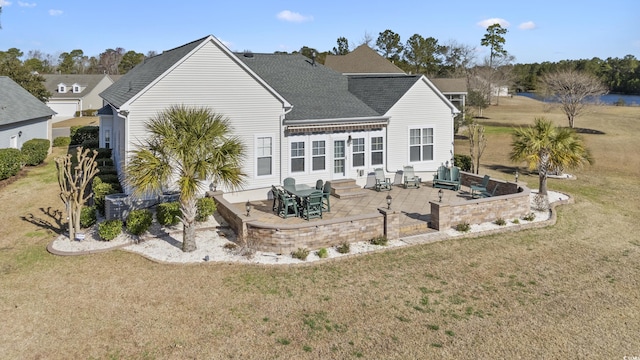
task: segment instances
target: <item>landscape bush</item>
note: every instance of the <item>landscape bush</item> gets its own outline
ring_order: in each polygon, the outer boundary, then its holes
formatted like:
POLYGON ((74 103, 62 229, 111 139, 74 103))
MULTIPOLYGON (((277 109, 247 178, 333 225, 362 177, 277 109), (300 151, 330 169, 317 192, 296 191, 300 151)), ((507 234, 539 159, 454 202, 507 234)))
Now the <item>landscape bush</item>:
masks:
POLYGON ((97 153, 96 159, 98 159, 111 158, 112 154, 112 149, 106 148, 98 148, 94 150, 96 150, 98 154, 97 153))
POLYGON ((127 231, 134 235, 140 235, 146 232, 152 224, 153 216, 150 210, 146 209, 137 209, 130 212, 125 222, 127 231))
POLYGON ((113 219, 111 220, 107 220, 102 222, 98 224, 98 234, 100 238, 105 241, 110 241, 114 239, 121 234, 123 225, 121 220, 117 219, 113 219))
POLYGON ((86 228, 90 227, 96 223, 97 219, 96 211, 96 207, 94 206, 84 206, 81 211, 80 220, 80 224, 81 228, 86 228))
POLYGON ((180 206, 179 202, 168 202, 157 205, 156 210, 156 218, 159 224, 167 226, 176 225, 179 221, 181 214, 180 206))
POLYGON ((205 197, 206 198, 201 198, 197 200, 197 206, 196 221, 203 222, 216 211, 216 206, 215 202, 213 198, 205 197))
POLYGON ((116 170, 115 166, 98 166, 99 172, 99 174, 105 175, 114 174, 112 175, 117 175, 117 168, 116 170))
POLYGON ((23 158, 24 165, 34 166, 38 165, 44 162, 48 154, 51 143, 48 139, 32 139, 25 142, 22 146, 21 150, 23 158))
POLYGON ((327 258, 329 256, 328 251, 326 248, 320 248, 316 253, 319 258, 327 258))
POLYGON ((82 144, 86 141, 94 140, 97 141, 99 140, 99 126, 74 126, 70 128, 71 137, 71 144, 78 145, 82 144))
POLYGON ((467 232, 471 230, 471 227, 469 223, 465 222, 461 223, 460 223, 455 226, 456 231, 463 232, 467 232))
POLYGON ((372 238, 370 241, 370 243, 374 245, 385 246, 388 244, 388 240, 386 236, 383 235, 372 238))
POLYGON ((298 248, 297 250, 292 252, 292 257, 300 260, 305 261, 309 254, 310 253, 308 249, 304 248, 298 248))
POLYGON ((470 171, 472 163, 471 158, 469 155, 459 154, 455 154, 454 157, 454 162, 455 166, 459 167, 461 171, 470 171))
POLYGON ((71 142, 71 138, 70 137, 66 137, 62 136, 64 137, 56 137, 53 142, 53 146, 56 147, 67 147, 69 146, 71 142))
POLYGON ((20 171, 22 164, 22 155, 21 151, 17 149, 8 148, 6 149, 0 149, 0 180, 6 179, 16 175, 20 171))
POLYGON ((346 254, 350 252, 350 247, 349 243, 345 243, 347 242, 341 244, 336 247, 336 251, 342 254, 346 254))
POLYGON ((97 140, 87 140, 83 141, 80 145, 85 149, 95 149, 99 148, 99 140, 95 139, 97 140))
POLYGON ((109 166, 114 166, 114 163, 112 159, 110 158, 96 158, 95 161, 96 162, 98 166, 102 167, 109 166))
POLYGON ((104 174, 98 173, 94 178, 94 183, 96 180, 105 183, 109 183, 113 185, 119 185, 120 184, 118 176, 114 174, 104 174))
POLYGON ((506 225, 506 223, 505 219, 501 218, 499 218, 493 222, 497 225, 502 226, 506 225))

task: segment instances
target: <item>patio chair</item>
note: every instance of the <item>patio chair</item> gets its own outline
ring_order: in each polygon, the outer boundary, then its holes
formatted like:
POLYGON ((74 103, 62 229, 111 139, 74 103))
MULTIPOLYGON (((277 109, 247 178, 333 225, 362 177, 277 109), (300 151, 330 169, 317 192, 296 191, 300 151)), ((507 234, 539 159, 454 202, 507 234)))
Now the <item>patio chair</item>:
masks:
POLYGON ((330 212, 330 206, 331 186, 331 181, 328 181, 324 183, 322 201, 323 199, 323 211, 326 209, 327 212, 330 212))
POLYGON ((480 193, 480 196, 483 198, 491 197, 495 196, 495 194, 499 184, 496 184, 496 185, 491 193, 487 191, 480 193))
POLYGON ((322 218, 322 213, 323 191, 317 191, 304 198, 302 212, 302 217, 308 221, 313 218, 322 218))
POLYGON ((375 170, 374 168, 376 184, 375 185, 375 189, 376 191, 387 190, 391 191, 391 183, 390 178, 385 177, 384 170, 381 168, 376 168, 375 170))
POLYGON ((280 200, 279 215, 284 218, 287 218, 292 215, 296 218, 298 215, 298 205, 296 197, 293 196, 282 190, 278 190, 280 200))
POLYGON ((271 194, 272 192, 273 200, 272 211, 278 213, 281 205, 280 199, 279 192, 278 188, 274 185, 272 185, 271 194))
POLYGON ((470 184, 471 191, 472 193, 472 197, 480 196, 483 192, 487 192, 487 186, 489 182, 490 178, 490 176, 488 175, 484 175, 482 182, 480 183, 475 182, 470 184))
POLYGON ((410 186, 418 188, 420 187, 421 179, 421 178, 415 175, 413 166, 404 166, 403 170, 404 180, 404 187, 405 189, 409 187, 410 186))
POLYGON ((295 178, 288 177, 283 180, 283 185, 286 186, 295 186, 295 178))
POLYGON ((316 190, 323 190, 323 181, 322 179, 318 179, 315 186, 316 190))

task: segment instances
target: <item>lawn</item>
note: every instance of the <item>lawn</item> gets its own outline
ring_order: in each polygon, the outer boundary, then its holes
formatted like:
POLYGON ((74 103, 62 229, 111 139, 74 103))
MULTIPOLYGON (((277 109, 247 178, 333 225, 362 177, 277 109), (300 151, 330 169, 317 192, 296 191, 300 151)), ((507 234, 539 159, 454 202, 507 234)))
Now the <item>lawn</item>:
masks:
MULTIPOLYGON (((55 211, 61 208, 51 157, 46 165, 29 170, 28 176, 0 189, 0 311, 2 315, 1 358, 54 359, 181 359, 186 358, 305 359, 530 358, 620 358, 640 355, 640 239, 640 185, 640 158, 637 140, 640 136, 640 109, 625 107, 601 107, 576 120, 576 126, 602 133, 583 135, 597 160, 594 165, 573 172, 578 180, 549 180, 549 189, 565 192, 574 197, 575 204, 559 207, 557 225, 547 228, 403 248, 331 262, 304 266, 254 266, 212 263, 184 266, 158 264, 122 251, 78 257, 55 257, 44 250, 62 221, 55 211)), ((510 134, 501 128, 530 124, 541 115, 563 125, 567 122, 559 111, 531 99, 514 97, 486 110, 482 122, 502 129, 488 132, 489 143, 482 160, 481 172, 512 180, 516 165, 508 161, 510 134)), ((536 188, 538 179, 521 169, 521 180, 536 188)), ((465 140, 456 140, 456 153, 468 153, 465 140)))

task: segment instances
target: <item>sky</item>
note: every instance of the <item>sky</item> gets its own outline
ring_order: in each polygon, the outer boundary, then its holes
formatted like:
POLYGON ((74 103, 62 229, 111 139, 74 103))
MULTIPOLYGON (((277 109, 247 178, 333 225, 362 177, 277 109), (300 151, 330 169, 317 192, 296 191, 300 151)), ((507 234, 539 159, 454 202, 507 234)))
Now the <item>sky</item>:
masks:
POLYGON ((56 56, 79 48, 88 56, 97 56, 106 49, 119 47, 145 54, 151 51, 160 53, 212 34, 233 51, 249 50, 256 53, 291 52, 306 46, 322 51, 332 50, 338 37, 346 37, 353 49, 367 37, 376 39, 380 33, 388 29, 400 35, 403 43, 414 34, 437 39, 439 44, 444 45, 453 41, 476 48, 476 57, 479 61, 488 56, 489 50, 479 44, 488 26, 496 22, 506 29, 504 49, 515 58, 515 63, 533 63, 537 62, 633 56, 640 59, 640 0, 581 1, 549 0, 527 1, 509 0, 405 1, 351 0, 336 1, 272 0, 149 1, 123 0, 92 1, 82 0, 37 0, 0 0, 2 11, 0 15, 0 51, 18 47, 26 55, 31 49, 56 56))

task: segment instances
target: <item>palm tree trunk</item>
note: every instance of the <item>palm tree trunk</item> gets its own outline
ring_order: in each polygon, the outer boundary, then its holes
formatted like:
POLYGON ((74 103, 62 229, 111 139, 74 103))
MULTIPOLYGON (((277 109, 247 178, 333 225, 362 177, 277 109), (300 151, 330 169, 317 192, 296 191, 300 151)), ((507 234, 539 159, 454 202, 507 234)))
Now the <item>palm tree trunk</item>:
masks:
POLYGON ((196 235, 196 224, 195 220, 197 209, 196 203, 196 199, 191 199, 185 200, 181 199, 182 220, 183 226, 183 239, 182 252, 191 252, 197 250, 196 235))
POLYGON ((550 154, 546 152, 542 152, 540 155, 540 162, 538 171, 539 175, 539 194, 546 196, 547 194, 547 179, 549 164, 550 154))

